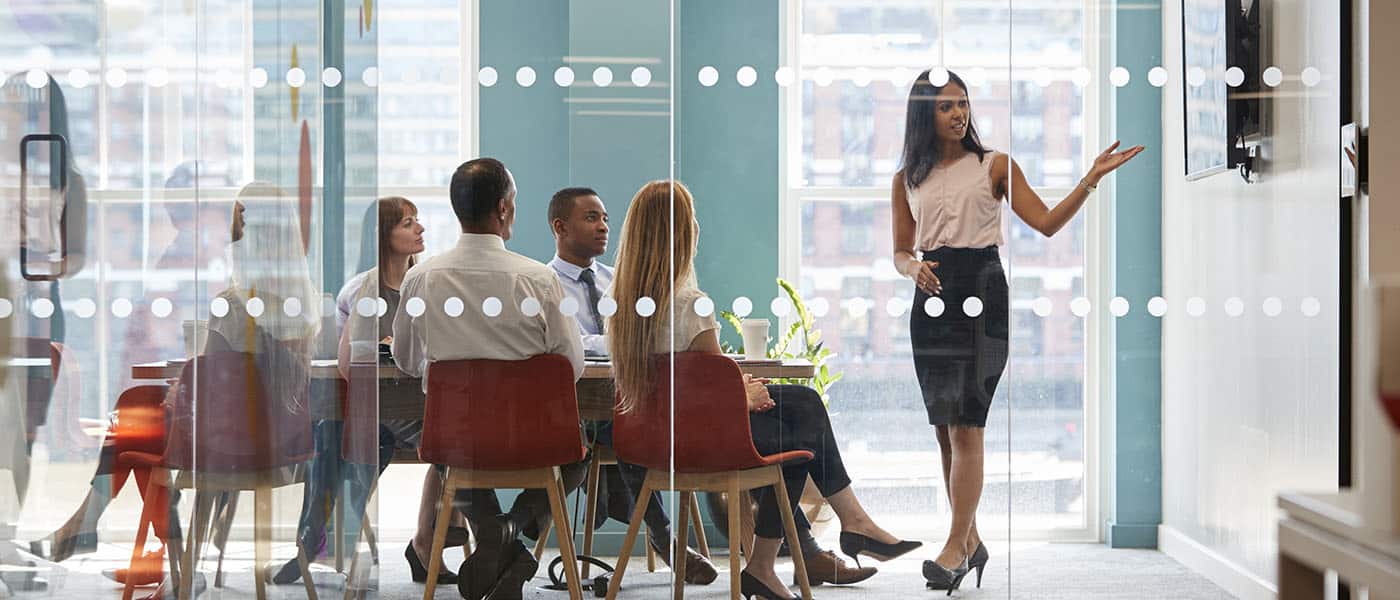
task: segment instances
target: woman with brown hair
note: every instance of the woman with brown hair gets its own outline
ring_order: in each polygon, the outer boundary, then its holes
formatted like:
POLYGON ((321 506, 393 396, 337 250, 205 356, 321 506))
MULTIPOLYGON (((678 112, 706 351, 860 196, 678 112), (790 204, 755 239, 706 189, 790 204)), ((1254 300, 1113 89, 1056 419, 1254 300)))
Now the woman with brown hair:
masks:
MULTIPOLYGON (((616 383, 621 395, 619 410, 627 411, 647 401, 653 378, 649 363, 654 355, 680 351, 721 353, 718 334, 719 326, 710 311, 695 308, 706 297, 696 284, 694 262, 699 234, 690 191, 680 182, 657 181, 646 184, 633 198, 625 220, 611 297, 622 307, 634 307, 642 297, 654 300, 656 313, 644 318, 633 310, 618 310, 609 320, 607 327, 616 383)), ((856 559, 862 553, 883 562, 919 548, 920 542, 902 541, 879 527, 865 511, 852 491, 822 400, 810 387, 792 385, 767 385, 767 381, 745 377, 754 447, 764 455, 793 450, 810 450, 815 457, 809 462, 783 467, 787 489, 802 490, 809 475, 841 520, 841 550, 856 559)), ((744 596, 785 600, 793 597, 773 569, 783 539, 776 493, 767 487, 760 493, 753 552, 741 577, 744 596)), ((788 498, 795 512, 797 495, 788 498)))

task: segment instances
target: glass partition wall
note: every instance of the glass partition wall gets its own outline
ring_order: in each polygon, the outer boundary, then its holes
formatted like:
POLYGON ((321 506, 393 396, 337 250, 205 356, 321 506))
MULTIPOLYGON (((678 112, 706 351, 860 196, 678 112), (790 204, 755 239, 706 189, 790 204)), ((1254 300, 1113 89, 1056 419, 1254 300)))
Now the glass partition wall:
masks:
POLYGON ((1344 157, 1334 128, 1343 121, 1340 10, 1306 2, 1035 0, 382 0, 13 3, 0 11, 0 189, 3 206, 4 447, 0 483, 0 579, 15 596, 116 595, 113 577, 199 596, 416 595, 435 569, 437 595, 563 597, 568 589, 650 598, 672 593, 684 555, 686 595, 715 598, 730 592, 731 555, 744 554, 733 592, 819 582, 818 596, 904 597, 969 555, 960 593, 1019 598, 1054 588, 1073 594, 1248 596, 1273 581, 1274 494, 1337 487, 1350 212, 1335 205, 1344 157), (599 565, 550 578, 554 557, 585 553, 613 567, 626 544, 635 558, 603 581, 599 565), (777 477, 796 501, 791 530, 772 488, 777 477))

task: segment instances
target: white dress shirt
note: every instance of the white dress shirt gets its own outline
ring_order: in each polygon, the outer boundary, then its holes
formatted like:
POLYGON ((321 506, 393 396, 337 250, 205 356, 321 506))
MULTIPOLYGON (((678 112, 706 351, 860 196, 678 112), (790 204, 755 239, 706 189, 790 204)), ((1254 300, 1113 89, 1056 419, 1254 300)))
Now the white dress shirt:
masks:
POLYGON ((576 321, 559 311, 564 292, 553 270, 539 262, 507 250, 500 236, 485 234, 462 234, 454 248, 410 268, 401 287, 401 302, 393 321, 393 340, 391 350, 398 368, 409 374, 423 377, 426 391, 426 373, 429 362, 468 359, 521 360, 541 354, 561 354, 573 364, 576 380, 584 370, 583 351, 576 321), (415 298, 423 300, 423 311, 417 318, 409 315, 419 307, 415 298), (456 317, 448 312, 461 309, 456 317))
MULTIPOLYGON (((574 314, 582 335, 582 341, 585 352, 589 355, 604 356, 608 354, 606 332, 599 329, 591 311, 598 310, 589 300, 587 284, 580 279, 580 275, 585 268, 566 261, 555 255, 549 264, 558 276, 566 296, 574 300, 578 309, 574 314)), ((614 269, 598 261, 593 261, 587 269, 593 270, 596 287, 600 298, 606 296, 614 277, 614 269)))

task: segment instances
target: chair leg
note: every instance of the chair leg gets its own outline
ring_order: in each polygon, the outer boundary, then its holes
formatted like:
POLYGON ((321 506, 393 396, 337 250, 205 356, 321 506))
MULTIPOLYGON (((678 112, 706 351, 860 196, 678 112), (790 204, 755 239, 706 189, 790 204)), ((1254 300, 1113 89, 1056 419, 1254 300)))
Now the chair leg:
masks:
POLYGON ((727 492, 729 545, 730 581, 731 600, 737 600, 741 599, 741 579, 742 567, 740 558, 742 541, 740 507, 743 503, 738 484, 737 474, 730 474, 727 492))
POLYGON ((679 499, 680 513, 677 521, 676 538, 672 552, 673 586, 673 600, 682 600, 684 593, 685 579, 687 563, 687 554, 685 550, 689 536, 688 531, 690 519, 690 501, 692 492, 682 491, 679 499))
POLYGON ((317 600, 317 595, 311 573, 310 568, 310 562, 304 545, 298 539, 297 544, 297 558, 299 565, 304 586, 308 600, 317 600))
POLYGON ((442 566, 442 554, 448 525, 453 510, 453 501, 455 493, 455 481, 453 468, 448 467, 443 484, 443 490, 435 520, 433 543, 423 598, 425 600, 433 600, 437 578, 442 566))
MULTIPOLYGON (((601 471, 601 463, 595 456, 590 462, 586 480, 583 517, 583 523, 578 526, 583 528, 584 533, 583 540, 583 555, 592 556, 594 535, 594 526, 597 514, 596 503, 601 471)), ((585 579, 589 578, 591 564, 586 562, 581 565, 581 577, 585 579)))
POLYGON ((540 528, 533 552, 534 557, 537 561, 541 560, 547 545, 547 540, 551 531, 552 523, 547 521, 540 528))
POLYGON ((789 492, 786 487, 780 467, 775 466, 770 467, 777 481, 776 486, 778 493, 778 504, 782 518, 788 545, 792 550, 791 555, 802 594, 803 600, 812 600, 810 585, 803 555, 800 549, 800 543, 795 524, 795 519, 789 501, 789 492))
MULTIPOLYGON (((165 501, 160 485, 153 477, 147 484, 142 511, 139 519, 136 537, 132 550, 131 558, 128 568, 128 573, 132 573, 144 553, 144 546, 146 542, 148 529, 153 526, 154 516, 158 504, 165 501)), ((135 587, 135 577, 129 576, 124 586, 122 600, 132 600, 135 587)), ((167 552, 173 551, 173 547, 166 547, 167 552)))
POLYGON ((701 515, 698 499, 696 493, 690 493, 691 499, 690 505, 691 511, 691 524, 695 532, 699 553, 706 558, 711 558, 710 550, 701 515))
POLYGON ((271 520, 272 516, 271 488, 264 484, 260 484, 254 491, 254 571, 256 596, 258 600, 266 600, 266 579, 264 575, 264 570, 271 560, 272 534, 271 520))
POLYGON ((193 568, 197 569, 203 558, 205 545, 211 537, 211 523, 216 500, 216 493, 196 493, 196 503, 192 529, 193 542, 189 550, 193 555, 193 568))
POLYGON ((216 517, 219 526, 214 536, 213 542, 219 551, 219 556, 216 566, 214 588, 223 588, 224 576, 223 565, 226 552, 228 538, 232 529, 239 496, 239 492, 229 492, 222 511, 216 517))
POLYGON ((645 544, 647 568, 649 573, 653 573, 657 571, 656 558, 656 553, 649 540, 645 544))
POLYGON ((183 560, 180 571, 179 585, 177 597, 183 599, 193 597, 193 579, 198 551, 204 536, 203 529, 212 505, 212 499, 210 493, 196 490, 195 503, 195 509, 192 513, 188 530, 191 536, 191 543, 183 549, 183 560))
POLYGON ((740 543, 744 556, 750 556, 755 533, 755 516, 753 509, 751 495, 747 490, 740 490, 735 496, 741 519, 738 529, 740 533, 740 543))
MULTIPOLYGON (((583 600, 582 588, 578 570, 578 563, 573 544, 573 533, 569 524, 561 473, 559 467, 551 467, 550 472, 551 480, 547 488, 547 492, 550 498, 557 539, 563 561, 563 567, 571 600, 583 600)), ((541 539, 545 539, 542 533, 541 539)))
POLYGON ((649 503, 653 489, 653 475, 649 473, 645 479, 636 504, 625 535, 613 576, 610 580, 607 596, 607 600, 615 600, 620 589, 623 576, 647 507, 649 503))

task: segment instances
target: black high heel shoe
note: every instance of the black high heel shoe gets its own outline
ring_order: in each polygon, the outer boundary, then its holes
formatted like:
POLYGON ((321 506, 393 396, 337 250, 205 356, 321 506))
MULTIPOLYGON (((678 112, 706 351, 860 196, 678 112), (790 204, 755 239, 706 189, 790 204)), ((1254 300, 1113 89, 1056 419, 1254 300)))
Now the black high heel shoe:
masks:
MULTIPOLYGON (((428 570, 414 549, 411 542, 406 547, 404 555, 410 567, 412 580, 416 583, 425 583, 428 576, 428 570)), ((437 585, 454 585, 458 582, 457 575, 449 570, 444 566, 440 566, 437 581, 437 585)))
POLYGON ((854 559, 859 568, 859 558, 862 553, 882 562, 899 557, 921 547, 922 543, 917 541, 902 540, 892 544, 883 543, 861 534, 844 531, 840 533, 839 543, 842 553, 854 559))
POLYGON ((979 542, 979 544, 968 560, 969 570, 976 570, 976 587, 980 588, 983 572, 989 559, 989 553, 983 543, 979 542))
POLYGON ((926 588, 934 590, 947 590, 949 596, 953 590, 958 589, 962 580, 969 572, 968 562, 965 558, 958 567, 950 570, 932 560, 926 560, 923 564, 923 574, 926 580, 926 588))
POLYGON ((741 596, 747 600, 757 597, 763 600, 798 600, 798 596, 780 596, 760 580, 745 571, 741 572, 741 596))

